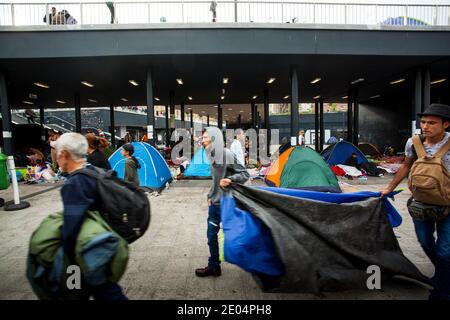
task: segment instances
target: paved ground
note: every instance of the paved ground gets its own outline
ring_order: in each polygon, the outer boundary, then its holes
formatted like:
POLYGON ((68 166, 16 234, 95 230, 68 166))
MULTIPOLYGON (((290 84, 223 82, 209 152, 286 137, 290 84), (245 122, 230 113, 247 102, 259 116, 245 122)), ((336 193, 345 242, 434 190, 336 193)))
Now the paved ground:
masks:
MULTIPOLYGON (((129 299, 390 299, 427 299, 428 288, 418 283, 404 280, 393 280, 382 284, 382 290, 373 291, 365 290, 350 291, 335 293, 326 293, 321 297, 309 294, 277 294, 263 293, 250 275, 236 266, 224 262, 222 277, 205 279, 194 277, 194 268, 206 266, 208 254, 206 239, 206 224, 207 206, 205 197, 210 181, 181 181, 172 183, 170 188, 157 197, 151 197, 152 209, 152 219, 150 229, 141 239, 131 245, 129 265, 121 283, 129 299)), ((31 203, 31 207, 22 211, 12 212, 0 211, 0 299, 36 299, 25 277, 25 263, 28 241, 32 232, 47 214, 61 210, 62 206, 58 189, 26 199, 31 203)), ((423 272, 430 277, 433 273, 433 267, 422 251, 415 237, 411 221, 405 209, 405 204, 410 192, 406 191, 397 197, 394 203, 404 218, 403 224, 395 231, 404 253, 423 272)), ((386 183, 388 179, 375 178, 362 185, 356 180, 346 182, 353 184, 355 189, 377 191, 386 183)), ((34 193, 38 189, 29 189, 26 185, 28 195, 34 193)), ((5 197, 8 191, 2 191, 0 197, 5 197)))

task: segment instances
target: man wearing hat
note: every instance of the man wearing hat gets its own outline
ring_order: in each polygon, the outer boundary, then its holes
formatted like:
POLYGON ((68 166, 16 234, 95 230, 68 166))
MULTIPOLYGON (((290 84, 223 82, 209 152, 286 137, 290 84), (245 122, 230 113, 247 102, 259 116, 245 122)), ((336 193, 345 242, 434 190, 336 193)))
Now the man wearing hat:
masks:
POLYGON ((420 118, 421 135, 408 140, 405 147, 405 161, 388 186, 381 192, 383 196, 393 191, 410 173, 409 184, 413 196, 408 202, 408 209, 413 219, 416 233, 419 243, 435 267, 435 274, 432 280, 434 289, 430 292, 429 300, 450 300, 450 207, 448 203, 450 192, 450 131, 450 106, 441 104, 431 104, 424 112, 417 114, 420 118), (411 178, 419 177, 417 172, 420 164, 422 171, 429 174, 422 174, 421 179, 435 179, 438 183, 426 185, 431 190, 421 189, 414 185, 415 181, 422 182, 411 178), (441 200, 436 200, 432 197, 422 197, 425 193, 443 195, 441 200), (437 239, 433 236, 436 231, 437 239), (421 199, 416 199, 422 195, 421 199))

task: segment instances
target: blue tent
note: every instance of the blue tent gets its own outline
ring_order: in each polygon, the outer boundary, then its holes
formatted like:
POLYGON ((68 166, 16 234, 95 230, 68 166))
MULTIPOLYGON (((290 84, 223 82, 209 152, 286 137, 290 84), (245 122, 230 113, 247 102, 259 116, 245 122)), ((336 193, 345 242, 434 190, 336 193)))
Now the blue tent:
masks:
MULTIPOLYGON (((382 22, 381 24, 386 25, 392 25, 401 26, 405 25, 405 17, 403 16, 400 16, 396 17, 391 17, 382 22)), ((406 24, 409 26, 424 26, 428 25, 427 23, 416 18, 408 17, 407 16, 406 24)))
POLYGON ((360 165, 368 162, 367 158, 364 155, 358 148, 351 143, 343 140, 335 144, 330 146, 322 151, 321 155, 324 160, 330 165, 344 164, 347 159, 353 154, 351 153, 356 153, 358 160, 358 164, 360 165))
MULTIPOLYGON (((138 173, 141 187, 147 187, 151 189, 158 190, 164 188, 165 184, 171 181, 172 179, 170 171, 165 161, 159 152, 149 144, 141 142, 133 142, 132 144, 135 150, 133 155, 138 161, 141 167, 138 169, 138 173)), ((116 171, 119 177, 123 179, 124 175, 125 158, 121 154, 121 148, 120 148, 110 156, 109 161, 112 169, 116 171)))
POLYGON ((211 174, 210 163, 207 155, 204 148, 200 148, 194 155, 191 162, 183 174, 183 177, 189 179, 211 179, 211 174))

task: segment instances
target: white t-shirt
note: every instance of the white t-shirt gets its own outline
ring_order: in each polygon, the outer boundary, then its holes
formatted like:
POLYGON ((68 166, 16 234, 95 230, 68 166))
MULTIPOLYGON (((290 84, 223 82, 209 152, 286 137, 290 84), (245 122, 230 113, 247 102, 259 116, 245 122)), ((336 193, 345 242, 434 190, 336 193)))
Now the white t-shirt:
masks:
POLYGON ((243 165, 245 168, 245 162, 243 150, 243 147, 240 141, 236 139, 234 139, 232 145, 231 143, 230 149, 236 157, 239 164, 243 165))

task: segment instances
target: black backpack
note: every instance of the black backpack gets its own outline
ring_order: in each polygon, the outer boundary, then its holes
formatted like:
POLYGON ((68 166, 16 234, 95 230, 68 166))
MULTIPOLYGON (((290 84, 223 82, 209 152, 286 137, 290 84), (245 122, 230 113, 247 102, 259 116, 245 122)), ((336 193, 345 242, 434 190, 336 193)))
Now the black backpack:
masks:
POLYGON ((111 227, 115 231, 129 243, 133 242, 142 236, 148 228, 150 223, 151 210, 150 203, 145 192, 133 183, 124 181, 118 178, 114 170, 105 171, 97 167, 91 166, 92 169, 84 168, 76 171, 72 174, 83 174, 97 179, 97 188, 99 196, 99 210, 102 216, 111 227))

